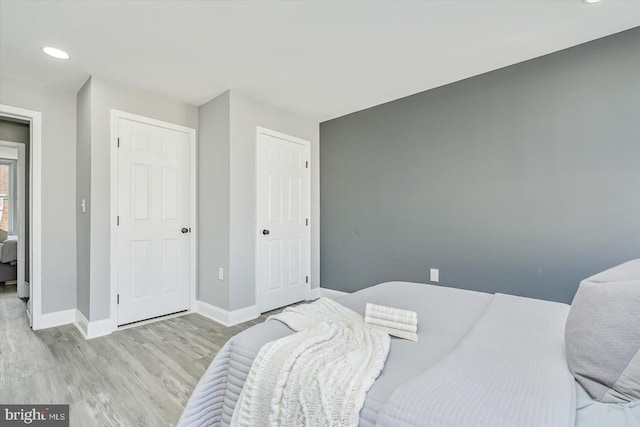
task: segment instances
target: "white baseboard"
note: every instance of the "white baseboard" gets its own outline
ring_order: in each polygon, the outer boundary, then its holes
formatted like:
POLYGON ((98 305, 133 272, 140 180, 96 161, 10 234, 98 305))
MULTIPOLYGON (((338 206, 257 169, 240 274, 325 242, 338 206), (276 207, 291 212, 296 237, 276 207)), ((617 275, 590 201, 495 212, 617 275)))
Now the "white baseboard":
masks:
POLYGON ((259 317, 260 313, 256 305, 251 306, 236 310, 228 311, 199 300, 196 303, 196 312, 221 324, 225 326, 233 326, 259 317))
POLYGON ((113 332, 112 326, 112 322, 110 318, 101 320, 89 322, 88 329, 87 339, 90 339, 110 334, 113 332))
MULTIPOLYGON (((89 322, 83 314, 77 309, 70 309, 56 312, 43 314, 40 318, 40 322, 39 329, 43 329, 60 326, 73 323, 86 340, 102 336, 107 335, 113 332, 111 319, 105 319, 97 321, 89 322)), ((251 306, 236 310, 228 311, 202 301, 196 301, 196 312, 217 322, 225 326, 233 326, 257 318, 260 314, 256 305, 251 306)), ((338 291, 325 288, 315 288, 310 290, 310 300, 316 299, 320 297, 326 297, 334 299, 347 294, 346 292, 338 291)))
POLYGON ((326 288, 318 287, 320 288, 315 288, 310 290, 310 300, 316 299, 322 297, 326 297, 331 299, 335 299, 342 296, 347 294, 347 292, 339 291, 326 288))
POLYGON ((321 296, 333 299, 349 294, 346 292, 324 288, 320 288, 320 292, 321 296))
POLYGON ((112 331, 112 323, 111 319, 105 319, 97 321, 89 322, 83 314, 79 310, 75 310, 75 321, 74 323, 77 329, 78 329, 85 339, 90 339, 110 334, 112 331))
POLYGON ((256 304, 251 306, 229 312, 229 324, 234 325, 242 323, 247 321, 252 320, 260 316, 260 312, 256 304))
POLYGON ((64 325, 74 323, 75 319, 75 309, 69 309, 61 311, 49 313, 43 313, 40 317, 39 322, 38 329, 45 329, 64 325))
POLYGON ((75 313, 75 319, 74 324, 76 327, 78 329, 85 339, 87 339, 88 333, 88 323, 89 323, 85 316, 78 310, 76 310, 75 313))

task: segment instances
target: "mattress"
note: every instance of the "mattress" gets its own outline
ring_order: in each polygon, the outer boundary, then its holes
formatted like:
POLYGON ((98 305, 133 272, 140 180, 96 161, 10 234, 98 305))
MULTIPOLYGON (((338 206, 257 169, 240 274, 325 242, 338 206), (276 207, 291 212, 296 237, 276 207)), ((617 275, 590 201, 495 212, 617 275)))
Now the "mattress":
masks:
POLYGON ((564 349, 564 325, 570 308, 563 304, 501 294, 496 294, 474 326, 459 344, 439 362, 419 373, 395 390, 378 417, 377 426, 452 426, 503 427, 574 426, 575 390, 573 377, 567 367, 564 349))
POLYGON ((470 330, 492 299, 493 295, 484 293, 416 283, 398 282, 387 282, 341 298, 337 301, 364 316, 367 302, 410 310, 418 312, 418 343, 392 337, 392 343, 384 369, 368 393, 364 406, 360 414, 360 426, 372 426, 376 424, 380 411, 396 389, 419 373, 424 371, 438 362, 450 352, 470 330))
MULTIPOLYGON (((456 425, 482 415, 486 425, 546 425, 573 426, 575 411, 575 387, 564 358, 564 323, 568 310, 567 305, 504 295, 498 295, 416 283, 388 282, 339 298, 338 302, 364 316, 366 303, 385 305, 418 312, 418 343, 393 337, 385 367, 368 393, 360 415, 360 426, 387 425, 456 425), (523 402, 531 394, 540 398, 521 411, 514 411, 504 402, 523 402), (513 370, 501 370, 501 364, 512 364, 517 361, 513 370), (472 411, 459 418, 461 408, 467 406, 472 411), (482 391, 481 386, 487 386, 487 371, 493 375, 489 380, 489 389, 482 391), (512 315, 518 322, 504 321, 512 315)), ((180 426, 229 425, 234 407, 255 356, 265 343, 294 333, 279 321, 272 320, 248 329, 230 339, 216 357, 199 382, 179 422, 180 426)))

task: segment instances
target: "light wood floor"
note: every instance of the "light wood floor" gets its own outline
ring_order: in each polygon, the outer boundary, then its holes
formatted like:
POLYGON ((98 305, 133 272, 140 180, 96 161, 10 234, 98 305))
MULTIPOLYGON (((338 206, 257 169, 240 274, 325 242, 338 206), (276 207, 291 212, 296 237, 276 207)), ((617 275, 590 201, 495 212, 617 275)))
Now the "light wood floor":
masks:
POLYGON ((197 314, 190 314, 115 332, 110 335, 86 341, 72 324, 33 332, 28 326, 24 302, 16 297, 15 286, 0 286, 0 403, 11 404, 70 404, 70 426, 171 426, 175 425, 195 385, 217 352, 231 336, 264 319, 269 313, 254 321, 228 328, 197 314))

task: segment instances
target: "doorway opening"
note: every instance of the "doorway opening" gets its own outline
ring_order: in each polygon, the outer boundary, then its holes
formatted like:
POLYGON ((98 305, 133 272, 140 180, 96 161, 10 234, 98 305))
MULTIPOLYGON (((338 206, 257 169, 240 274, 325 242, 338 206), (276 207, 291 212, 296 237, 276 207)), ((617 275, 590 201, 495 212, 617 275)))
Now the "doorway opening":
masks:
POLYGON ((111 119, 112 129, 111 178, 112 185, 111 270, 111 321, 113 330, 125 325, 195 308, 195 263, 196 241, 195 198, 196 182, 195 129, 188 128, 112 109, 111 119))
POLYGON ((311 287, 309 282, 311 251, 310 238, 311 187, 310 180, 310 142, 271 130, 257 127, 257 217, 256 266, 256 301, 261 313, 301 301, 309 297, 311 287))
POLYGON ((26 166, 29 162, 28 155, 31 136, 30 123, 24 120, 7 118, 0 118, 0 284, 2 288, 3 298, 12 298, 14 301, 3 301, 8 305, 5 309, 13 308, 28 312, 30 296, 29 283, 29 259, 28 255, 29 241, 29 228, 26 219, 28 215, 29 204, 27 191, 29 174, 26 166))
MULTIPOLYGON (((41 321, 41 193, 41 113, 4 105, 0 105, 0 282, 6 291, 12 291, 15 286, 15 298, 23 301, 29 324, 34 330, 42 328, 41 321)), ((3 298, 8 295, 3 291, 3 298)))

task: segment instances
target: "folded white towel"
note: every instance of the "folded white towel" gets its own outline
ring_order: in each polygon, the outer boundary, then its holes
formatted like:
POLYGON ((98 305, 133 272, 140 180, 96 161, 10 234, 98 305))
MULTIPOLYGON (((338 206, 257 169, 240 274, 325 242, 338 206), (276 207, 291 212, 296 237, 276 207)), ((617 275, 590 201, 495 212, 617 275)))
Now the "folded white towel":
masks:
POLYGON ((402 323, 413 324, 417 324, 417 312, 390 307, 368 303, 367 302, 366 313, 370 315, 374 315, 378 318, 402 323))
POLYGON ((409 340, 414 342, 418 342, 418 337, 416 333, 402 330, 393 328, 386 327, 377 325, 367 324, 370 328, 386 332, 388 334, 400 338, 409 340))
POLYGON ((410 340, 415 342, 418 340, 417 333, 417 312, 390 307, 367 303, 365 314, 365 323, 373 328, 385 331, 390 335, 410 340))
POLYGON ((388 327, 388 328, 397 329, 409 332, 417 332, 417 325, 413 324, 398 322, 393 321, 380 318, 373 316, 373 317, 369 314, 365 316, 365 322, 372 325, 388 327))

